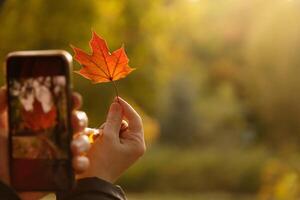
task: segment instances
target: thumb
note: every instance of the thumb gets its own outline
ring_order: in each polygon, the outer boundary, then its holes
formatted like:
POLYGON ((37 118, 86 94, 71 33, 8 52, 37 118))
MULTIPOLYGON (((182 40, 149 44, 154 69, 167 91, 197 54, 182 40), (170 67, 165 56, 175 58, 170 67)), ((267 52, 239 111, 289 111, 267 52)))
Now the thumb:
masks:
POLYGON ((104 135, 114 136, 118 136, 121 127, 122 119, 122 109, 119 103, 115 102, 111 104, 107 117, 104 129, 103 128, 104 135))

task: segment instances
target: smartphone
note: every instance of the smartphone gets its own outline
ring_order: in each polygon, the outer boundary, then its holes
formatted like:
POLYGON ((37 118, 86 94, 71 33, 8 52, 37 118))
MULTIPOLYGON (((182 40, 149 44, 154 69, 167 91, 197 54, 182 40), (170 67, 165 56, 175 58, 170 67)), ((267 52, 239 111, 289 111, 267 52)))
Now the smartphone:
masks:
POLYGON ((9 139, 9 150, 11 186, 18 191, 61 191, 70 189, 73 185, 74 179, 71 162, 70 142, 72 138, 71 113, 71 88, 70 73, 72 65, 72 57, 68 52, 60 50, 44 50, 40 51, 22 51, 9 53, 6 60, 6 70, 8 109, 9 139))

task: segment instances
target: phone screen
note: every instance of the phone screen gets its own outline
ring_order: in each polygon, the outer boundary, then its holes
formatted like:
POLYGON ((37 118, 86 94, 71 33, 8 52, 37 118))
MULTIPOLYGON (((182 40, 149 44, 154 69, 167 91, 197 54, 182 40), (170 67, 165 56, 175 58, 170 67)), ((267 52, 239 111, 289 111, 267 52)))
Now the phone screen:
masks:
POLYGON ((8 58, 7 65, 8 104, 10 139, 10 165, 11 183, 14 188, 18 190, 65 190, 71 187, 73 178, 70 161, 71 160, 70 147, 71 132, 70 119, 70 113, 69 64, 62 56, 22 56, 8 58))

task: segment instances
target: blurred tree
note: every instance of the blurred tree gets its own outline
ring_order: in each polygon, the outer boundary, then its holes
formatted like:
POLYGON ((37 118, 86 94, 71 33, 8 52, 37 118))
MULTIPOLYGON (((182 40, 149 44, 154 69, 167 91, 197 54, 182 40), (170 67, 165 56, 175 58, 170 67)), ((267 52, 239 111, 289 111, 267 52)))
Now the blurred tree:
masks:
POLYGON ((186 79, 185 74, 179 73, 174 73, 173 79, 170 81, 169 85, 165 91, 167 96, 167 100, 161 106, 161 110, 162 114, 161 118, 162 134, 162 138, 163 142, 171 144, 184 145, 194 143, 199 130, 198 127, 200 122, 201 124, 201 119, 197 117, 196 107, 195 100, 197 97, 195 86, 192 82, 193 80, 186 79))
MULTIPOLYGON (((163 183, 171 187, 170 180, 177 180, 188 173, 189 180, 182 181, 181 188, 196 188, 203 183, 203 188, 217 188, 222 190, 231 184, 237 189, 242 184, 244 189, 254 191, 259 183, 256 179, 252 184, 250 180, 258 173, 264 157, 257 161, 251 173, 245 175, 243 171, 253 162, 247 157, 248 153, 242 152, 238 155, 229 153, 224 157, 223 151, 232 148, 232 152, 238 151, 241 137, 248 141, 255 140, 256 132, 259 132, 262 146, 267 145, 271 151, 278 150, 288 150, 299 146, 300 140, 299 73, 299 38, 300 30, 299 1, 277 0, 253 0, 249 1, 231 0, 222 1, 200 0, 156 0, 100 1, 68 0, 62 1, 30 0, 26 1, 6 0, 0 6, 0 24, 2 28, 0 32, 0 61, 10 51, 20 50, 58 48, 70 50, 69 42, 87 50, 91 27, 107 40, 110 49, 114 50, 124 43, 130 59, 130 66, 138 69, 127 78, 117 82, 121 95, 136 107, 143 116, 148 140, 155 142, 159 134, 159 127, 162 126, 162 139, 165 144, 193 144, 209 147, 216 147, 216 151, 205 155, 195 163, 199 152, 187 150, 182 157, 181 168, 173 173, 169 164, 165 166, 165 171, 161 170, 160 164, 170 157, 176 157, 181 150, 157 160, 162 151, 158 150, 150 161, 141 165, 142 170, 150 168, 150 172, 145 172, 145 177, 134 174, 131 184, 136 186, 135 178, 142 178, 151 187, 160 187, 163 183), (199 169, 205 159, 209 163, 199 174, 199 169), (206 184, 213 173, 215 180, 206 184), (229 166, 224 169, 219 167, 225 162, 229 166), (232 176, 239 176, 240 181, 234 180, 232 176), (186 162, 190 165, 192 170, 187 170, 186 162), (152 175, 158 174, 163 181, 152 175), (152 183, 151 178, 160 181, 152 183)), ((89 81, 74 75, 75 89, 83 94, 84 102, 83 109, 87 111, 92 127, 103 121, 114 92, 111 84, 91 85, 89 81)), ((294 174, 286 174, 278 187, 289 188, 290 183, 296 183, 294 174)), ((255 151, 252 156, 254 160, 258 157, 255 151)), ((2 75, 0 81, 4 83, 2 75)), ((139 183, 138 187, 145 186, 139 183)))
POLYGON ((300 14, 298 9, 300 5, 300 1, 278 1, 265 9, 263 13, 255 18, 249 37, 246 50, 248 67, 243 69, 242 77, 248 105, 255 113, 258 122, 261 128, 260 133, 264 142, 274 149, 281 150, 289 152, 291 150, 299 149, 300 139, 300 106, 299 102, 300 96, 300 81, 299 77, 300 71, 300 60, 297 54, 300 49, 299 37, 300 31, 300 14))
MULTIPOLYGON (((80 42, 87 40, 90 34, 90 25, 94 19, 95 15, 93 4, 87 4, 84 0, 74 1, 69 0, 65 1, 60 1, 56 0, 52 1, 40 0, 42 1, 32 0, 27 1, 7 0, 4 4, 0 14, 0 25, 5 28, 1 29, 0 34, 1 41, 0 54, 0 60, 4 60, 4 57, 9 51, 37 49, 64 49, 68 48, 70 41, 78 41, 78 43, 83 44, 80 42)), ((0 80, 4 80, 2 76, 0 80)))
MULTIPOLYGON (((259 126, 262 134, 269 143, 281 145, 282 138, 286 136, 286 145, 290 141, 296 144, 300 138, 295 133, 299 132, 298 117, 300 110, 297 105, 298 73, 299 60, 295 54, 298 48, 299 22, 297 9, 298 1, 267 0, 263 2, 259 0, 247 1, 230 0, 217 2, 206 0, 200 1, 164 0, 140 1, 136 0, 122 1, 115 0, 107 1, 63 1, 30 0, 25 2, 14 0, 7 0, 2 4, 0 18, 1 32, 0 58, 2 61, 7 53, 14 50, 60 48, 69 50, 69 43, 88 49, 91 27, 106 39, 112 51, 124 43, 130 59, 130 65, 138 69, 127 78, 118 82, 121 96, 129 97, 148 115, 157 117, 163 125, 163 135, 174 135, 172 121, 184 125, 188 123, 197 125, 190 125, 189 133, 202 135, 209 139, 214 132, 235 140, 238 136, 237 132, 243 133, 250 126, 255 129, 259 126), (188 119, 179 119, 180 115, 173 109, 178 106, 188 119), (228 131, 236 133, 229 137, 228 131), (244 49, 247 53, 245 60, 244 49), (271 29, 273 34, 269 35, 271 29)), ((89 113, 92 127, 104 120, 106 111, 114 93, 110 84, 91 86, 88 81, 74 75, 75 89, 84 94, 85 103, 83 108, 89 113)), ((3 84, 3 76, 0 80, 3 84)))
POLYGON ((244 139, 244 143, 249 144, 253 143, 254 137, 256 135, 244 135, 247 134, 254 134, 249 132, 245 118, 244 111, 244 106, 240 100, 235 92, 233 85, 229 83, 223 83, 218 86, 214 91, 208 94, 202 96, 202 100, 198 104, 199 108, 198 109, 201 114, 202 119, 201 132, 202 139, 204 144, 215 144, 219 146, 219 147, 223 146, 225 148, 235 148, 241 144, 241 139, 244 139))
POLYGON ((0 9, 1 9, 4 2, 4 0, 0 0, 0 9))
MULTIPOLYGON (((5 28, 0 31, 0 38, 6 38, 1 41, 0 54, 0 59, 4 61, 4 57, 9 51, 39 49, 65 49, 70 50, 69 43, 82 47, 88 48, 88 44, 91 34, 91 28, 96 29, 98 33, 104 37, 107 41, 112 51, 125 42, 127 52, 131 60, 130 65, 138 69, 133 75, 123 80, 119 87, 122 96, 130 96, 141 107, 148 113, 153 114, 155 109, 154 97, 156 88, 155 81, 149 74, 153 74, 153 69, 152 64, 155 60, 147 46, 151 43, 147 35, 143 34, 145 28, 141 22, 147 13, 137 8, 137 6, 142 7, 146 4, 134 0, 125 2, 113 0, 114 1, 90 1, 89 3, 81 0, 75 2, 69 0, 61 2, 56 0, 50 2, 43 0, 44 1, 30 0, 25 2, 21 2, 14 0, 8 0, 3 5, 0 15, 0 25, 5 28)), ((86 104, 82 107, 89 113, 91 125, 94 126, 99 125, 100 121, 104 121, 106 111, 111 100, 114 94, 110 84, 104 84, 93 86, 87 81, 74 75, 75 88, 83 94, 86 104)), ((147 6, 151 9, 153 2, 149 1, 147 6)), ((0 82, 3 83, 3 77, 0 77, 0 82)), ((77 63, 74 68, 78 68, 77 63)))

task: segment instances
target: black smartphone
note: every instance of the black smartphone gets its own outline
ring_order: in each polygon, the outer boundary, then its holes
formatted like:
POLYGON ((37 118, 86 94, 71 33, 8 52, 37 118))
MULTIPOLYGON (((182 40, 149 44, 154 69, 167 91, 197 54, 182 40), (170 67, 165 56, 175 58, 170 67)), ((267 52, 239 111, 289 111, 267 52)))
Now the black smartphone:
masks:
POLYGON ((41 51, 22 51, 9 53, 6 60, 6 70, 8 109, 9 139, 10 179, 12 187, 19 191, 61 191, 70 189, 74 181, 74 175, 72 170, 70 144, 72 137, 71 114, 71 88, 70 73, 72 65, 72 57, 68 52, 60 50, 45 50, 41 51))

